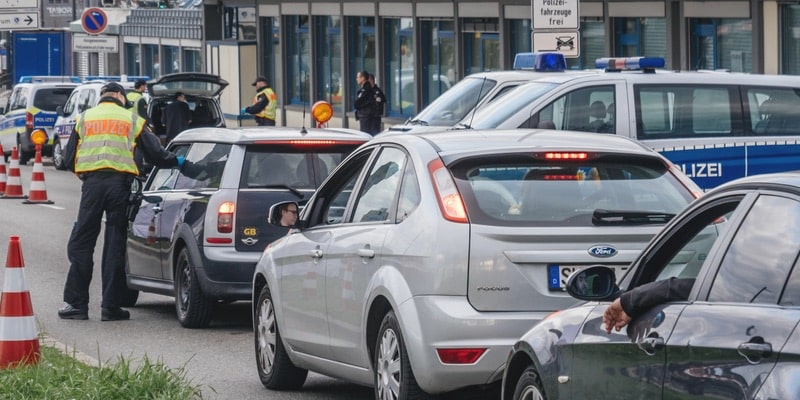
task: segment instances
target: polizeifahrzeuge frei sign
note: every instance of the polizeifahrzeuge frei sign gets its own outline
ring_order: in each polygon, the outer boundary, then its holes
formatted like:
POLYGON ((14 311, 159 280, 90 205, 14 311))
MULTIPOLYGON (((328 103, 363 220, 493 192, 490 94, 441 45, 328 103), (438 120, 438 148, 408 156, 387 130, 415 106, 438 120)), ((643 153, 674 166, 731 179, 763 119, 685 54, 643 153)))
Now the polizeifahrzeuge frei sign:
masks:
POLYGON ((568 57, 579 57, 579 0, 531 0, 532 22, 532 39, 533 51, 556 51, 561 52, 568 57))

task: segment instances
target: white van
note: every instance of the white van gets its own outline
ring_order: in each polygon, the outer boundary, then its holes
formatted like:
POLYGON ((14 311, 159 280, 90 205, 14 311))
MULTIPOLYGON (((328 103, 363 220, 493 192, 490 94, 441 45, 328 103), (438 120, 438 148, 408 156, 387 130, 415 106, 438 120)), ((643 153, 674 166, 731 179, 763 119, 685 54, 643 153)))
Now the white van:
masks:
POLYGON ((630 59, 600 59, 597 64, 605 69, 601 73, 586 75, 554 74, 520 86, 498 100, 478 109, 473 116, 469 116, 460 123, 474 129, 501 128, 544 128, 618 134, 637 139, 666 156, 705 190, 742 176, 797 169, 800 150, 800 77, 701 71, 662 71, 663 59, 637 57, 630 59))

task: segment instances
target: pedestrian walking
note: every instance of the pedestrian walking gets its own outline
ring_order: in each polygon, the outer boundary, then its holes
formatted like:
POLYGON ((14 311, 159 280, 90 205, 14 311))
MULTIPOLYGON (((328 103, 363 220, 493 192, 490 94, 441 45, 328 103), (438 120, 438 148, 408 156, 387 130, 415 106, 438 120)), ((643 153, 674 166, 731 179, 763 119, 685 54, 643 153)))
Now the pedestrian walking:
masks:
POLYGON ((88 318, 89 288, 93 271, 93 255, 104 214, 106 222, 101 266, 102 286, 101 317, 102 321, 126 320, 130 318, 130 313, 121 307, 121 297, 127 289, 125 271, 127 215, 128 199, 131 192, 131 184, 139 172, 135 152, 142 152, 144 159, 153 164, 166 168, 183 165, 185 159, 167 151, 162 147, 157 137, 149 131, 143 118, 124 107, 126 100, 124 87, 113 82, 105 85, 101 90, 101 98, 97 106, 82 113, 77 119, 64 153, 66 168, 75 172, 82 182, 81 196, 77 219, 70 235, 67 252, 70 265, 65 284, 63 298, 66 305, 58 310, 59 318, 84 320, 88 318))
POLYGON ((375 101, 375 108, 373 117, 375 126, 373 128, 376 133, 383 131, 382 122, 382 118, 385 111, 386 97, 384 93, 380 88, 375 82, 375 78, 373 74, 369 74, 369 81, 372 87, 375 101))
POLYGON ((183 92, 177 92, 173 101, 166 106, 164 113, 162 116, 162 122, 165 127, 166 137, 166 142, 167 144, 173 140, 178 134, 187 129, 188 129, 191 122, 192 112, 190 108, 183 92))
POLYGON ((260 126, 275 126, 277 103, 277 96, 269 86, 266 78, 260 75, 252 84, 256 89, 257 92, 252 105, 241 109, 241 115, 251 114, 255 116, 256 123, 260 126))
POLYGON ((369 82, 369 73, 366 71, 359 71, 356 76, 356 81, 360 88, 358 92, 354 103, 355 113, 355 117, 359 124, 359 129, 364 132, 374 135, 378 133, 376 129, 375 116, 375 97, 373 89, 369 82))

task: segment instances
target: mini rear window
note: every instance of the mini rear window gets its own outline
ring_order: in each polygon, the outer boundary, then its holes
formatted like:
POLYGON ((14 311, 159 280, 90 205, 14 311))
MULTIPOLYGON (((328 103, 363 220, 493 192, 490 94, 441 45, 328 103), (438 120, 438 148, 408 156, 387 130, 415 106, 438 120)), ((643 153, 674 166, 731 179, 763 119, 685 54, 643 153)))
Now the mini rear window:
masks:
POLYGON ((520 156, 496 158, 474 159, 455 166, 452 171, 467 208, 470 220, 477 224, 523 226, 597 226, 596 211, 631 212, 636 213, 637 219, 630 219, 631 223, 642 223, 643 219, 651 223, 663 223, 663 215, 674 215, 687 205, 693 198, 690 192, 668 171, 666 166, 654 160, 631 161, 618 157, 602 157, 597 159, 577 162, 543 162, 529 157, 520 156), (649 220, 645 217, 652 214, 653 218, 649 220))
POLYGON ((55 111, 58 106, 63 106, 66 102, 73 90, 73 88, 41 88, 36 91, 33 104, 36 108, 47 111, 55 111))
POLYGON ((240 188, 275 188, 288 187, 294 189, 310 189, 315 190, 335 167, 350 153, 359 146, 354 144, 317 146, 307 145, 262 144, 248 146, 244 164, 240 188))

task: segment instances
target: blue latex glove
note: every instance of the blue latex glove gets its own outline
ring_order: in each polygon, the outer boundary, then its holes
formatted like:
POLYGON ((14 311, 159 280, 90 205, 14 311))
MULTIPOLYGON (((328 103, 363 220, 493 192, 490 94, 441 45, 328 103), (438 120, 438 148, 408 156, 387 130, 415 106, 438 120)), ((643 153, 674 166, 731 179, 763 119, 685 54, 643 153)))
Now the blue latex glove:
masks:
POLYGON ((246 107, 242 107, 244 108, 241 108, 241 115, 245 115, 247 114, 246 109, 246 107))
POLYGON ((178 163, 178 167, 180 168, 184 165, 185 159, 185 157, 183 156, 177 156, 176 158, 178 163))

